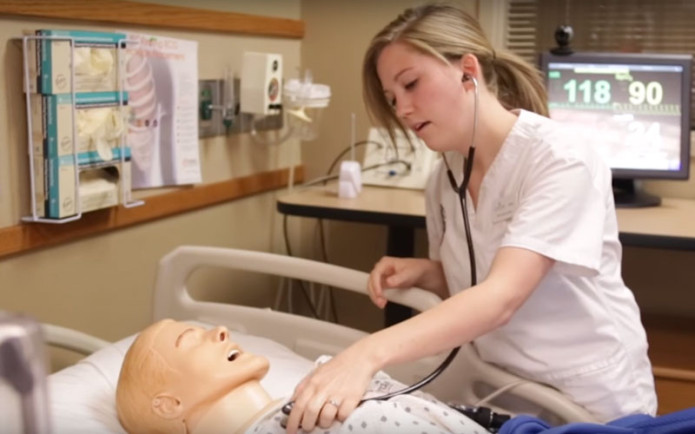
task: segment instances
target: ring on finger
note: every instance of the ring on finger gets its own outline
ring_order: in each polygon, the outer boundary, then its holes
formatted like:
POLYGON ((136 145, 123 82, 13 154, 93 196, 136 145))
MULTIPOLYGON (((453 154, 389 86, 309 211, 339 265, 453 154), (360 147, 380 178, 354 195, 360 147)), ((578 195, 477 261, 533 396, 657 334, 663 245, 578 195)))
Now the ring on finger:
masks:
POLYGON ((340 401, 339 401, 335 399, 330 399, 326 401, 326 404, 329 404, 337 408, 339 408, 341 404, 340 401))

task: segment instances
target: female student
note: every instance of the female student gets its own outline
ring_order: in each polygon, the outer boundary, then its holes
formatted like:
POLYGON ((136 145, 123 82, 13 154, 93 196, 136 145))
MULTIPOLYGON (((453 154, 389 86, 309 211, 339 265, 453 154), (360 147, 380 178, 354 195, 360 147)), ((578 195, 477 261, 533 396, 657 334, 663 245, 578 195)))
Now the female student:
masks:
POLYGON ((523 377, 554 386, 603 422, 634 413, 655 413, 656 400, 645 334, 636 300, 621 278, 621 249, 612 194, 610 170, 594 149, 595 143, 543 116, 546 112, 544 89, 537 70, 508 52, 493 49, 477 22, 464 12, 448 5, 426 5, 405 11, 373 38, 364 58, 363 75, 365 102, 376 123, 392 130, 412 130, 432 150, 442 153, 443 163, 431 177, 426 190, 427 228, 430 250, 428 259, 383 258, 374 266, 369 279, 370 296, 378 306, 384 307, 383 289, 417 286, 438 293, 445 300, 434 308, 360 340, 316 370, 297 386, 287 432, 329 425, 335 419, 344 420, 357 406, 373 374, 388 365, 410 361, 472 342, 482 358, 523 377))

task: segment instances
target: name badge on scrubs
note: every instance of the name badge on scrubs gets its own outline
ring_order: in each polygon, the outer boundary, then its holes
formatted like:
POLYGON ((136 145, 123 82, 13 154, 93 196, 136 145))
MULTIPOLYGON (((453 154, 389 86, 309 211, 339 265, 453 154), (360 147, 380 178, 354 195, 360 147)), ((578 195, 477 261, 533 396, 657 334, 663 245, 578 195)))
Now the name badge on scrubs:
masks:
POLYGON ((496 206, 495 204, 493 223, 499 223, 511 219, 515 211, 516 207, 516 198, 513 196, 508 196, 497 201, 496 206))

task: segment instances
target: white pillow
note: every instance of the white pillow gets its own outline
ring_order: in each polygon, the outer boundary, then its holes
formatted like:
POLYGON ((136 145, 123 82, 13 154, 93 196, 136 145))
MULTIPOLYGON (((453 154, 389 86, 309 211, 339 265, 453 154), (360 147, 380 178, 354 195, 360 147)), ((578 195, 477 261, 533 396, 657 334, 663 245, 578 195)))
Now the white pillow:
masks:
MULTIPOLYGON (((53 432, 60 434, 89 433, 125 433, 117 419, 115 404, 115 392, 121 365, 125 354, 135 337, 134 335, 123 339, 85 358, 74 365, 52 374, 48 378, 49 408, 52 419, 53 432)), ((270 363, 269 374, 260 382, 273 398, 289 397, 297 383, 315 366, 313 362, 296 354, 286 347, 267 338, 231 331, 231 338, 246 351, 267 357, 270 363)))

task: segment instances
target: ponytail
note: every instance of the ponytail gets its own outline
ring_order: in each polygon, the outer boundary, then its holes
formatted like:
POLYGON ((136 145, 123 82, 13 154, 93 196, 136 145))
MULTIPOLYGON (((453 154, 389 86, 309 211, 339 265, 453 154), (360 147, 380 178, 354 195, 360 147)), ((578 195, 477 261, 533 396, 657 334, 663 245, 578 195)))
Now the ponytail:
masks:
POLYGON ((545 86, 539 70, 517 55, 507 50, 502 50, 495 52, 489 61, 489 68, 484 68, 485 79, 489 89, 496 93, 498 99, 503 106, 508 109, 520 108, 537 113, 544 116, 548 116, 547 97, 545 86))

